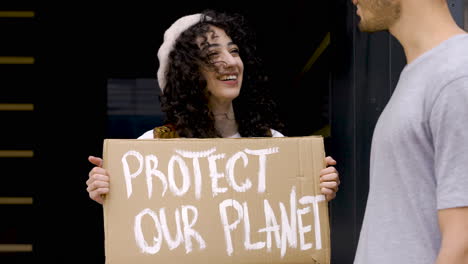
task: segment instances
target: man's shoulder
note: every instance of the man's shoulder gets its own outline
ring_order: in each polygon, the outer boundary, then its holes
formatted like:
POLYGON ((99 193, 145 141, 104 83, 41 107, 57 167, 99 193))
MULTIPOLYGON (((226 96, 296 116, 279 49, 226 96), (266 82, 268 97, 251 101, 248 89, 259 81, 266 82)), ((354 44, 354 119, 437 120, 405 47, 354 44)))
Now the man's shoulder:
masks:
POLYGON ((464 34, 459 36, 454 37, 453 41, 447 43, 446 48, 439 54, 437 62, 438 63, 437 68, 441 69, 440 73, 446 76, 452 76, 453 79, 456 79, 462 76, 466 76, 468 73, 468 34, 464 34))
POLYGON ((414 67, 410 68, 406 74, 401 77, 406 78, 412 81, 411 85, 423 84, 422 87, 427 87, 431 89, 424 88, 423 90, 426 95, 433 100, 428 101, 431 105, 435 99, 442 91, 454 81, 468 76, 468 34, 462 34, 454 37, 445 42, 427 54, 427 56, 423 55, 421 57, 414 67))

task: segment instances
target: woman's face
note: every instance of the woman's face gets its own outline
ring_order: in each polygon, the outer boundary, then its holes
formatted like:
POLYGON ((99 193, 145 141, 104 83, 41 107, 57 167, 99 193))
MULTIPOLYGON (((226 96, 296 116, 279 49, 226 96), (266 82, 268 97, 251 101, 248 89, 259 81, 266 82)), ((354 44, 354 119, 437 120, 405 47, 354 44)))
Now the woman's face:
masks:
POLYGON ((219 102, 228 102, 233 100, 239 95, 242 83, 244 66, 239 54, 239 48, 225 32, 226 31, 214 26, 210 26, 211 31, 207 33, 206 43, 203 43, 204 38, 199 38, 197 42, 200 48, 204 50, 208 56, 210 63, 212 63, 214 67, 201 67, 201 73, 207 85, 207 89, 210 95, 210 100, 214 99, 219 102))

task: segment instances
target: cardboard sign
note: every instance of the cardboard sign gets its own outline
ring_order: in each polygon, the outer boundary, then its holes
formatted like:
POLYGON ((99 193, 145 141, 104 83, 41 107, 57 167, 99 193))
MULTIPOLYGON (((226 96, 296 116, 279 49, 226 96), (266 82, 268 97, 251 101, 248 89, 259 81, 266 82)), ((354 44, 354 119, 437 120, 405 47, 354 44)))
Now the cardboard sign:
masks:
POLYGON ((104 208, 106 263, 116 264, 165 263, 314 263, 328 264, 330 260, 330 245, 328 205, 324 196, 320 193, 319 180, 320 170, 325 167, 325 157, 322 137, 297 137, 291 138, 192 139, 117 140, 108 138, 104 144, 104 167, 110 175, 110 192, 105 199, 104 208))

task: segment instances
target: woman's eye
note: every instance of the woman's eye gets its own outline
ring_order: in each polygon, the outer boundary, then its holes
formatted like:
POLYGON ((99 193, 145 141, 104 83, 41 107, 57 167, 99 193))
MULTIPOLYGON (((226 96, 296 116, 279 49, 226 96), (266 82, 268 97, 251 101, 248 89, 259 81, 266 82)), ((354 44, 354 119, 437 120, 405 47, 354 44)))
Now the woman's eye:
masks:
POLYGON ((218 54, 218 52, 210 52, 209 54, 208 52, 208 57, 211 58, 216 57, 218 54))
POLYGON ((234 53, 239 54, 239 49, 234 49, 230 51, 232 52, 230 53, 234 53))

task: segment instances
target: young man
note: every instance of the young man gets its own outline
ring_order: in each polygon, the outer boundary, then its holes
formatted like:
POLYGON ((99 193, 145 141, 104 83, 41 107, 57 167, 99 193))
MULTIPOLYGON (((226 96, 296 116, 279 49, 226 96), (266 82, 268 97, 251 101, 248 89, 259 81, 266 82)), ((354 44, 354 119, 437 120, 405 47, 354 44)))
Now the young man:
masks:
POLYGON ((360 20, 359 29, 368 32, 387 30, 398 39, 403 46, 408 63, 402 71, 398 85, 375 127, 372 143, 370 167, 370 187, 367 206, 354 264, 384 264, 391 263, 432 264, 468 264, 468 34, 457 26, 452 18, 445 0, 353 0, 360 20))

